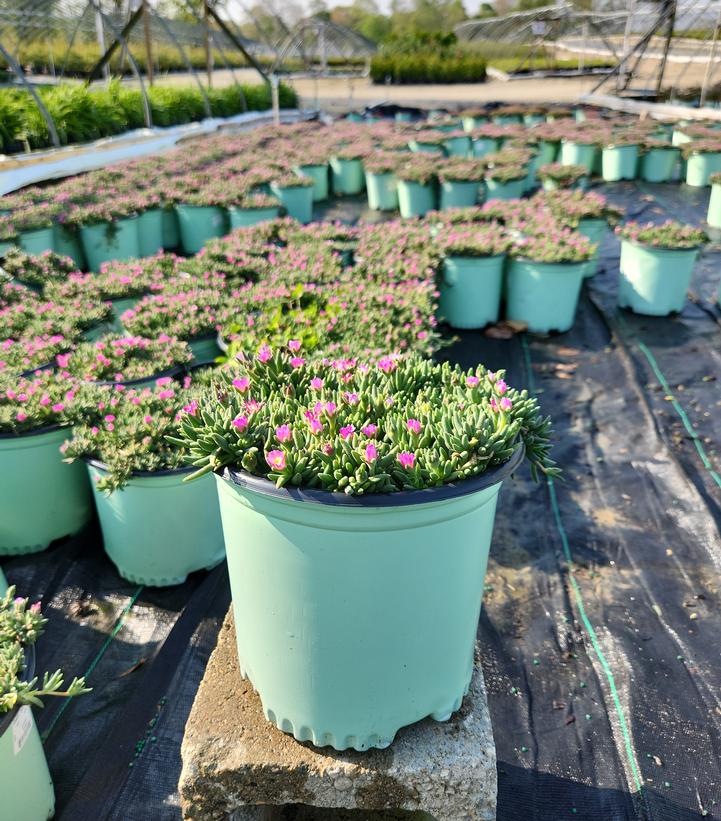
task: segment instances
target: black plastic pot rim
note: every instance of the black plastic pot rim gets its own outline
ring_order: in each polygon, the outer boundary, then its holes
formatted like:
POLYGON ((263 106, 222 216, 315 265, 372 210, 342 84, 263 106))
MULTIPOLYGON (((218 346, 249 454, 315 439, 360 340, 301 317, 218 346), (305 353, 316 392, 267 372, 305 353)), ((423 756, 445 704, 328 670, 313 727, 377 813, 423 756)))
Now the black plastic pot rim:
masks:
MULTIPOLYGON (((25 655, 25 663, 23 671, 23 680, 30 681, 34 677, 36 657, 35 656, 35 649, 34 645, 24 647, 25 655)), ((20 707, 15 707, 0 718, 0 738, 2 738, 11 725, 20 707)))
POLYGON ((525 447, 520 443, 507 463, 493 467, 478 475, 462 481, 420 490, 381 494, 349 495, 339 492, 307 488, 284 487, 278 488, 267 479, 227 468, 220 475, 225 480, 261 495, 281 500, 316 504, 336 507, 373 508, 400 507, 446 501, 479 492, 501 482, 515 471, 524 459, 525 447))
POLYGON ((132 380, 110 381, 112 380, 82 380, 88 384, 105 387, 109 386, 112 387, 119 385, 128 388, 132 388, 143 382, 153 379, 157 379, 167 377, 172 377, 176 376, 182 372, 184 368, 184 364, 176 365, 163 371, 143 377, 139 377, 132 380))

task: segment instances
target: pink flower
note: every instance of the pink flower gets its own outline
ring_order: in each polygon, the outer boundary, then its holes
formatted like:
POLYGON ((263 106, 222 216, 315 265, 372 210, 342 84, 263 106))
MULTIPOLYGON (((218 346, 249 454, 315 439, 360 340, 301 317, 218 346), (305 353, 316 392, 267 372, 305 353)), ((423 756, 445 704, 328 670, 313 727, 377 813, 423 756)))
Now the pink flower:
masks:
POLYGON ((286 424, 276 427, 276 431, 275 431, 277 439, 282 443, 290 440, 292 435, 290 426, 286 424))
POLYGON ((272 356, 272 352, 270 348, 267 344, 263 344, 260 348, 258 352, 257 358, 260 362, 264 363, 270 360, 272 356))
POLYGON ((422 427, 421 422, 415 419, 411 418, 407 420, 407 426, 409 431, 415 434, 420 433, 422 427))
POLYGON ((99 433, 99 429, 97 426, 93 426, 92 428, 91 426, 91 433, 92 435, 96 435, 99 433))
POLYGON ((161 386, 161 387, 166 385, 172 382, 172 378, 170 377, 161 377, 155 380, 156 385, 161 386))
POLYGON ((147 424, 151 424, 153 420, 153 417, 150 415, 145 415, 144 418, 144 422, 147 424))
POLYGON ((466 379, 466 383, 468 387, 474 387, 478 385, 480 380, 477 376, 468 376, 466 379))
POLYGON ((502 396, 506 392, 507 388, 507 384, 503 379, 499 379, 496 383, 495 387, 498 394, 502 396))
POLYGON ((387 373, 391 373, 396 369, 397 365, 395 361, 389 357, 385 357, 378 361, 378 368, 387 373))
POLYGON ((313 377, 310 382, 310 387, 315 390, 321 390, 323 386, 323 380, 318 377, 313 377))
POLYGON ((361 432, 365 435, 370 437, 375 435, 378 429, 376 424, 367 424, 361 428, 361 432))
POLYGON ((296 352, 301 348, 301 340, 290 339, 288 343, 288 347, 291 351, 296 352))
POLYGON ((324 409, 325 413, 330 417, 331 417, 335 414, 337 409, 337 405, 333 402, 329 402, 325 404, 324 409))
POLYGON ((311 433, 316 434, 320 434, 323 430, 323 425, 318 419, 314 417, 308 418, 308 422, 311 433))
POLYGON ((48 395, 46 393, 40 400, 40 404, 41 406, 45 406, 50 405, 51 401, 48 395))
POLYGON ((405 451, 398 453, 397 457, 398 461, 403 468, 407 469, 411 469, 414 467, 415 457, 414 453, 405 451))
POLYGON ((246 391, 249 387, 251 381, 246 377, 241 378, 237 378, 232 381, 232 386, 238 390, 242 393, 246 391))
POLYGON ((61 412, 65 409, 65 405, 62 403, 57 403, 52 406, 52 411, 56 413, 60 413, 61 412))
POLYGON ((499 408, 499 407, 494 397, 491 397, 490 401, 490 405, 493 411, 494 411, 498 412, 499 408))
POLYGON ((246 430, 248 426, 249 422, 247 416, 239 416, 234 419, 231 424, 238 430, 242 432, 246 430))
POLYGON ((196 414, 199 406, 197 400, 192 400, 189 404, 183 407, 183 412, 194 417, 196 414))
POLYGON ((344 392, 342 396, 344 401, 348 404, 352 406, 359 404, 360 398, 357 393, 348 392, 344 392))
POLYGON ((355 426, 352 424, 350 424, 341 428, 340 428, 339 432, 342 438, 346 441, 355 431, 355 426))
POLYGON ((295 369, 302 367, 306 361, 303 357, 293 357, 291 360, 291 366, 295 369))
POLYGON ((364 458, 366 462, 371 463, 377 458, 378 453, 376 445, 372 441, 366 445, 364 452, 364 458))
POLYGON ((280 450, 273 450, 268 453, 266 457, 266 461, 271 468, 278 470, 283 470, 286 466, 286 460, 284 452, 280 450))
POLYGON ((58 354, 56 357, 57 364, 62 368, 67 368, 70 360, 71 356, 70 354, 58 354))
POLYGON ((28 418, 27 414, 21 411, 19 411, 16 415, 16 420, 19 422, 23 422, 28 418))
POLYGON ((507 397, 503 397, 500 401, 500 406, 501 410, 506 411, 510 411, 513 406, 511 401, 507 397))
POLYGON ((173 389, 165 389, 167 390, 160 391, 158 395, 159 398, 164 400, 165 399, 174 398, 175 394, 173 389))

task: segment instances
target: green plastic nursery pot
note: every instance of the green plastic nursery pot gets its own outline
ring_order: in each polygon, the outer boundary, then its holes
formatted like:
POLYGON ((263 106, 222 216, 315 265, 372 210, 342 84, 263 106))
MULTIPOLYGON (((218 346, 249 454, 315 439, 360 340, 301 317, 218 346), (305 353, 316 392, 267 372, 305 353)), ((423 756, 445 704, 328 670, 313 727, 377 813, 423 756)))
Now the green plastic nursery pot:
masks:
POLYGON ((695 263, 700 249, 669 249, 644 246, 623 239, 621 246, 620 269, 618 300, 619 307, 629 308, 635 313, 644 315, 663 316, 673 312, 681 312, 684 306, 695 263))
POLYGON ((438 309, 438 316, 454 328, 465 329, 481 328, 499 319, 505 254, 485 257, 448 257, 443 262, 442 276, 438 309))
POLYGON ((91 517, 92 507, 87 479, 82 465, 64 463, 59 448, 70 435, 68 428, 44 428, 20 435, 0 435, 0 555, 28 554, 45 550, 53 540, 78 533, 91 517))
POLYGON ((374 173, 366 171, 366 188, 369 208, 372 210, 385 211, 395 210, 399 208, 398 195, 398 182, 395 176, 392 172, 386 173, 374 173))
POLYGON ((473 140, 472 149, 472 154, 477 157, 482 157, 497 151, 499 146, 499 141, 493 138, 478 138, 473 140))
POLYGON ((216 206, 200 206, 181 204, 176 205, 182 249, 189 254, 196 254, 202 249, 209 239, 222 236, 226 233, 226 217, 224 209, 216 206))
POLYGON ((716 228, 721 228, 721 184, 715 182, 711 187, 711 191, 707 214, 707 222, 709 226, 716 228))
POLYGON ((295 173, 313 179, 313 202, 322 201, 328 199, 329 191, 329 181, 328 166, 325 164, 304 164, 294 168, 295 173))
POLYGON ((635 179, 638 160, 638 145, 618 145, 620 146, 604 147, 602 151, 602 176, 604 180, 609 182, 614 181, 635 179))
POLYGON ((521 259, 511 259, 506 280, 506 319, 528 323, 528 331, 543 333, 554 330, 562 332, 570 329, 573 325, 586 263, 547 263, 521 259))
POLYGON ((455 156, 468 157, 471 149, 471 139, 467 136, 456 136, 444 140, 444 146, 446 154, 450 156, 455 156))
MULTIPOLYGON (((24 705, 3 715, 0 721, 0 787, 2 818, 15 821, 46 821, 53 816, 55 804, 54 788, 42 744, 30 706, 24 705)), ((30 680, 34 674, 34 647, 26 650, 26 663, 23 677, 30 680)))
POLYGON ((332 185, 334 193, 341 195, 355 195, 360 194, 363 189, 364 183, 364 175, 362 161, 359 159, 345 159, 334 157, 330 157, 329 164, 331 169, 332 185))
POLYGON ((278 198, 286 209, 288 216, 293 218, 304 224, 311 222, 313 217, 313 187, 309 186, 278 186, 274 183, 271 183, 271 190, 274 196, 278 198))
POLYGON ((0 569, 0 596, 4 596, 5 592, 9 586, 1 567, 0 569))
POLYGON ((512 115, 502 115, 492 116, 492 120, 495 124, 503 126, 505 125, 518 124, 522 122, 522 115, 510 114, 512 115))
POLYGON ((479 200, 482 181, 449 181, 440 182, 440 209, 444 210, 452 208, 473 206, 477 204, 479 200))
POLYGON ((511 180, 503 182, 490 178, 485 179, 485 183, 488 199, 498 199, 502 200, 517 199, 522 196, 526 188, 527 178, 523 177, 515 180, 511 180))
POLYGON ((584 277, 589 277, 594 275, 597 271, 601 244, 607 232, 608 228, 607 221, 603 218, 586 218, 579 221, 577 230, 592 242, 598 246, 594 257, 585 263, 584 273, 584 277))
POLYGON ((488 117, 484 116, 464 116, 462 119, 462 126, 465 131, 470 132, 488 122, 488 117))
POLYGON ((721 171, 721 152, 703 152, 701 153, 693 153, 686 159, 686 175, 685 179, 687 184, 694 187, 704 187, 710 184, 710 176, 715 173, 721 171))
POLYGON ((235 617, 240 669, 259 693, 267 720, 297 739, 341 750, 389 746, 398 729, 429 716, 446 721, 460 705, 471 679, 475 638, 498 493, 502 482, 519 464, 523 451, 519 448, 510 463, 453 486, 384 495, 355 497, 316 490, 277 489, 268 480, 230 472, 217 481, 235 617))
POLYGON ((555 141, 541 140, 538 145, 539 153, 538 155, 539 165, 548 164, 555 161, 559 153, 560 142, 555 141))
POLYGON ((205 363, 206 364, 215 360, 220 355, 220 350, 217 344, 217 334, 215 333, 188 340, 189 346, 193 355, 193 360, 195 364, 205 363))
POLYGON ((545 122, 545 114, 523 114, 523 120, 524 124, 529 127, 545 122))
POLYGON ((158 208, 145 211, 138 216, 138 236, 139 254, 141 257, 152 256, 163 250, 163 210, 158 208))
POLYGON ((596 156, 596 146, 592 144, 585 144, 562 140, 560 150, 560 162, 565 165, 582 165, 591 173, 593 173, 596 156))
POLYGON ((429 184, 423 185, 413 181, 403 180, 399 180, 397 187, 400 213, 403 218, 408 218, 422 216, 435 208, 435 202, 436 198, 434 184, 429 184))
POLYGON ((670 146, 667 148, 651 148, 641 157, 640 164, 640 176, 645 181, 654 183, 667 182, 673 179, 675 170, 680 154, 679 149, 670 146))
MULTIPOLYGON (((155 586, 169 586, 183 583, 189 573, 202 569, 210 569, 223 560, 225 553, 215 485, 212 476, 207 476, 191 483, 184 483, 183 479, 194 469, 183 469, 134 474, 123 488, 108 494, 94 489, 94 498, 102 531, 105 550, 123 578, 134 583, 155 586)), ((102 463, 90 460, 86 466, 93 485, 106 473, 102 463)))
POLYGON ((0 241, 0 257, 4 256, 15 247, 15 243, 11 241, 0 241))
POLYGON ((409 143, 410 150, 417 153, 425 153, 438 154, 440 155, 444 153, 443 147, 440 144, 415 140, 411 140, 409 143))
POLYGON ((231 230, 242 227, 246 227, 277 218, 280 210, 279 207, 257 208, 248 208, 230 207, 228 210, 229 224, 231 230))
POLYGON ((46 251, 54 251, 54 246, 55 232, 53 227, 35 230, 19 232, 19 243, 22 250, 29 254, 39 255, 46 251))
POLYGON ((163 209, 162 218, 162 242, 165 250, 179 247, 181 242, 178 216, 175 207, 163 209))
POLYGON ((96 272, 100 270, 102 263, 115 260, 125 260, 139 257, 139 242, 138 217, 131 217, 116 220, 113 224, 101 223, 80 227, 81 242, 89 270, 96 272))
POLYGON ((79 270, 86 268, 86 262, 79 233, 78 231, 74 231, 61 224, 55 224, 54 248, 55 252, 66 257, 70 257, 76 264, 79 270))

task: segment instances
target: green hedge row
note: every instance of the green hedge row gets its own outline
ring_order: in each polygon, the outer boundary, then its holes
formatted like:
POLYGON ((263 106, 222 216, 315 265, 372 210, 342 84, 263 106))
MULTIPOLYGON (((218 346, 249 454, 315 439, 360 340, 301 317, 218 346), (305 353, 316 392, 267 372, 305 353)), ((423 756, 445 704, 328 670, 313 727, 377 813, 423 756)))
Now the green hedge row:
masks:
POLYGON ((484 57, 468 53, 449 55, 396 53, 398 54, 380 54, 372 57, 370 73, 374 83, 385 83, 388 77, 393 84, 430 83, 459 83, 482 82, 486 77, 486 61, 484 57))
MULTIPOLYGON (((82 143, 118 134, 128 130, 143 127, 145 123, 141 91, 122 87, 116 80, 107 88, 88 89, 85 85, 64 84, 38 91, 55 124, 62 144, 82 143)), ((24 89, 0 89, 0 150, 6 154, 52 146, 49 130, 32 97, 24 89)), ((206 116, 202 97, 197 87, 166 87, 157 85, 148 89, 153 125, 166 127, 201 120, 206 116)), ((270 89, 266 83, 211 89, 207 91, 213 116, 229 116, 243 112, 243 94, 249 111, 267 110, 271 107, 270 89)), ((297 106, 297 96, 290 87, 280 84, 280 104, 284 109, 297 106)))

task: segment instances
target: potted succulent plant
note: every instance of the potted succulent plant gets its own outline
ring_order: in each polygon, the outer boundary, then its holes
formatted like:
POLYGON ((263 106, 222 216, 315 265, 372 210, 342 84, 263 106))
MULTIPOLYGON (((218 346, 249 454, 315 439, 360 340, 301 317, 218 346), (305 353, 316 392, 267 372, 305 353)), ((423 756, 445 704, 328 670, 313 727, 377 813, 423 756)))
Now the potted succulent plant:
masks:
POLYGON ((363 159, 370 153, 369 146, 359 141, 357 144, 345 145, 336 149, 329 160, 331 172, 332 187, 335 194, 340 195, 357 195, 362 192, 364 184, 363 159))
POLYGON ((98 384, 120 384, 126 387, 141 387, 155 383, 160 379, 169 380, 179 374, 184 366, 190 363, 192 356, 190 345, 161 333, 156 339, 148 339, 143 337, 105 336, 93 342, 79 344, 73 351, 56 357, 58 365, 77 379, 98 384))
POLYGON ((90 203, 74 208, 65 215, 64 225, 69 226, 78 226, 84 257, 90 271, 98 271, 103 262, 136 258, 140 255, 138 227, 138 206, 135 197, 128 195, 111 196, 109 191, 109 195, 100 202, 90 203))
POLYGON ((686 183, 691 186, 702 187, 709 185, 711 175, 721 171, 721 139, 715 137, 696 140, 681 145, 682 156, 686 163, 686 183))
POLYGON ((711 190, 707 212, 707 222, 710 227, 717 228, 721 228, 721 172, 710 175, 709 180, 711 184, 711 190))
POLYGON ((477 107, 464 109, 461 113, 461 120, 463 128, 466 132, 472 132, 479 127, 489 122, 488 111, 484 108, 477 107))
POLYGON ((478 127, 471 133, 472 141, 472 150, 473 156, 482 157, 495 152, 499 149, 501 141, 499 134, 500 130, 498 126, 490 123, 478 127))
POLYGON ((396 210, 399 206, 397 187, 398 183, 395 172, 399 164, 398 155, 390 152, 377 152, 364 159, 364 165, 368 203, 370 209, 383 211, 396 210))
POLYGON ((681 311, 684 305, 694 266, 700 251, 707 238, 703 231, 690 225, 684 225, 670 220, 661 224, 629 222, 615 229, 621 240, 620 276, 619 281, 618 304, 640 314, 662 316, 681 311))
POLYGON ((443 147, 446 155, 450 157, 456 157, 467 158, 471 152, 472 145, 470 136, 460 129, 455 129, 446 135, 443 143, 443 147))
POLYGON ((67 435, 69 427, 83 408, 73 381, 60 374, 45 370, 28 377, 20 377, 0 373, 0 555, 26 554, 45 550, 53 540, 78 533, 91 517, 91 505, 89 487, 82 466, 69 466, 63 463, 59 448, 67 435))
POLYGON ((566 228, 560 228, 552 222, 539 222, 532 231, 516 238, 510 252, 511 258, 506 281, 506 315, 508 319, 526 323, 528 331, 545 333, 554 330, 562 332, 570 329, 573 325, 586 262, 593 257, 595 249, 588 239, 579 233, 566 228))
POLYGON ((278 198, 261 193, 249 193, 242 196, 235 204, 228 206, 229 223, 231 230, 238 228, 251 226, 261 222, 277 218, 280 212, 281 202, 278 198))
POLYGON ((46 251, 39 255, 33 255, 14 247, 5 254, 2 263, 2 268, 12 279, 41 294, 47 284, 64 281, 68 276, 77 271, 77 266, 71 258, 62 256, 50 251, 46 251))
POLYGON ((144 190, 139 197, 138 236, 138 257, 144 257, 153 256, 163 251, 163 201, 159 191, 144 190))
POLYGON ((189 191, 183 195, 183 201, 176 204, 175 209, 177 214, 182 249, 189 254, 195 254, 199 252, 209 239, 222 236, 227 233, 227 215, 225 209, 228 199, 228 192, 219 188, 207 187, 195 192, 189 191))
POLYGON ((310 177, 313 181, 313 202, 323 201, 329 198, 329 170, 326 153, 323 149, 313 151, 310 147, 304 147, 302 154, 298 156, 297 162, 293 167, 294 172, 302 176, 310 177))
POLYGON ((444 134, 430 129, 418 130, 409 141, 408 144, 412 152, 437 154, 441 155, 444 154, 444 141, 446 138, 444 134))
POLYGON ((267 719, 299 739, 340 749, 389 746, 398 729, 430 715, 445 721, 460 705, 473 671, 473 653, 496 500, 502 481, 526 456, 534 473, 557 474, 549 455, 550 420, 540 415, 536 399, 507 386, 502 372, 492 373, 480 366, 471 372, 414 358, 385 357, 367 366, 347 359, 292 363, 303 352, 291 347, 286 351, 264 349, 239 363, 238 371, 201 400, 196 415, 187 415, 177 439, 200 478, 216 471, 236 621, 240 668, 259 692, 267 719))
POLYGON ((572 133, 561 141, 559 162, 566 165, 581 165, 585 167, 589 175, 595 170, 596 157, 599 152, 599 141, 604 136, 597 133, 579 129, 576 133, 572 133))
POLYGON ((639 148, 639 139, 634 133, 613 133, 604 144, 602 150, 602 176, 605 181, 635 180, 638 162, 639 148))
POLYGON ((483 183, 485 163, 481 160, 475 159, 464 159, 454 157, 440 162, 437 166, 437 177, 439 181, 440 193, 440 209, 445 210, 451 208, 468 207, 477 204, 481 193, 481 187, 483 183))
POLYGON ((564 188, 572 188, 576 187, 584 189, 588 186, 588 172, 585 166, 575 165, 566 165, 559 163, 551 163, 541 165, 536 172, 538 177, 541 181, 544 191, 553 191, 564 188))
POLYGON ((641 145, 640 170, 639 176, 645 181, 653 183, 668 182, 672 180, 680 157, 680 148, 672 145, 667 141, 647 137, 641 145))
POLYGON ((497 223, 491 222, 485 225, 453 225, 442 228, 433 239, 444 254, 440 279, 438 316, 454 328, 481 328, 498 320, 502 293, 503 273, 506 254, 511 243, 508 233, 497 223))
POLYGON ((396 171, 399 206, 401 217, 408 218, 422 216, 429 211, 435 209, 436 199, 436 178, 435 174, 436 162, 423 154, 419 154, 410 158, 397 167, 396 171))
POLYGON ((289 216, 304 224, 309 223, 313 217, 313 198, 314 180, 310 177, 290 173, 278 176, 270 184, 271 192, 281 202, 289 216))
POLYGON ((73 341, 68 339, 63 334, 46 334, 37 336, 21 336, 16 339, 9 338, 4 340, 0 340, 0 376, 10 374, 26 376, 40 370, 52 369, 57 355, 70 349, 73 345, 73 341))
POLYGON ((49 201, 31 205, 24 209, 13 212, 12 217, 14 227, 17 232, 21 248, 28 253, 39 255, 46 251, 54 250, 55 237, 54 224, 60 210, 59 206, 49 201))
POLYGON ((3 815, 8 819, 22 819, 26 821, 45 821, 53 816, 55 802, 54 789, 40 737, 31 710, 33 706, 42 708, 44 699, 53 697, 68 698, 90 692, 83 678, 74 678, 64 691, 63 673, 59 670, 52 675, 46 672, 40 679, 35 673, 35 644, 47 621, 41 614, 40 603, 30 604, 28 600, 17 596, 14 586, 0 592, 0 792, 2 796, 3 815))
POLYGON ((96 409, 94 414, 87 413, 84 424, 74 427, 72 438, 64 444, 64 453, 71 466, 83 470, 82 458, 86 461, 106 551, 122 577, 135 583, 156 586, 181 584, 190 572, 214 566, 225 558, 216 491, 211 477, 196 484, 184 484, 183 479, 193 471, 183 465, 184 448, 168 443, 167 436, 177 436, 184 421, 197 410, 197 399, 187 376, 185 386, 174 386, 169 379, 156 387, 118 391, 115 387, 95 388, 96 409))
POLYGON ((517 164, 499 164, 488 167, 485 177, 485 185, 489 198, 505 200, 519 198, 523 195, 528 174, 527 168, 517 164))

